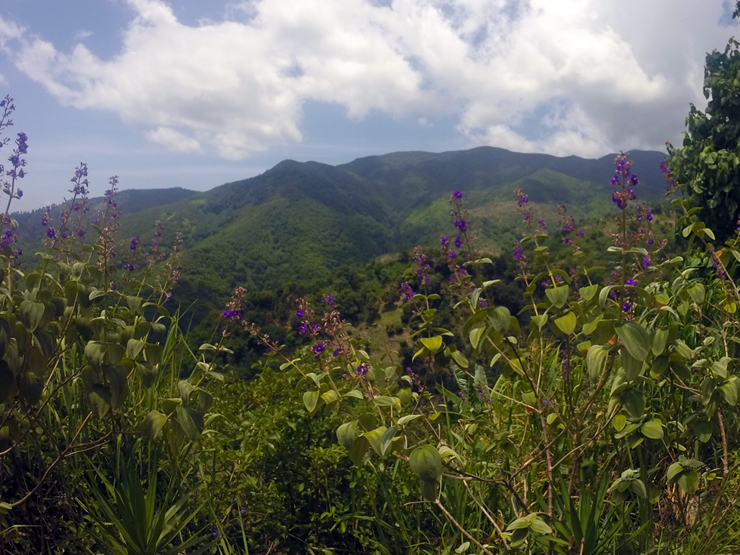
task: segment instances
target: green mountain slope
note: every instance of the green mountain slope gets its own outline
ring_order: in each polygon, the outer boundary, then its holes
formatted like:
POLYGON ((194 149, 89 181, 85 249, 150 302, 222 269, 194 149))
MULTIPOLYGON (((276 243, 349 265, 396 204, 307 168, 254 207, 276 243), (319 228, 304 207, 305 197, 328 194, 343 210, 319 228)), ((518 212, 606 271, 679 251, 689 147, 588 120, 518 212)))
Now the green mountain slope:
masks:
MULTIPOLYGON (((538 217, 546 217, 552 226, 557 223, 557 204, 565 203, 576 218, 600 216, 610 209, 614 155, 592 160, 575 157, 560 158, 541 154, 522 154, 485 146, 465 151, 439 153, 405 152, 363 158, 338 166, 309 162, 284 161, 259 176, 214 188, 201 194, 179 189, 152 191, 124 191, 119 197, 122 213, 122 241, 137 235, 147 245, 154 220, 161 220, 166 228, 164 243, 171 245, 174 231, 183 232, 185 278, 179 288, 191 299, 205 295, 220 299, 240 283, 253 289, 274 288, 285 282, 322 278, 342 264, 365 262, 382 254, 410 248, 418 244, 438 244, 438 237, 450 228, 448 197, 453 190, 462 190, 476 231, 484 245, 495 252, 512 247, 520 221, 512 191, 520 187, 535 202, 541 204, 538 217)), ((664 184, 657 164, 665 157, 659 152, 633 152, 634 170, 643 181, 637 190, 639 201, 657 201, 663 197, 664 184)), ((39 240, 44 229, 39 225, 41 213, 16 215, 23 229, 35 229, 39 240)))

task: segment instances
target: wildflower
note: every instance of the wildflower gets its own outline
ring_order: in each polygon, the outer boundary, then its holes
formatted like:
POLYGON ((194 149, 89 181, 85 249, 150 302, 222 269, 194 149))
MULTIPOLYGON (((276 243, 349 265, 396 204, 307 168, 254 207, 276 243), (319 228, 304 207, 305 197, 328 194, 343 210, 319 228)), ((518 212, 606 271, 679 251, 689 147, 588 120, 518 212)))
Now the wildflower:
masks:
POLYGON ((332 356, 335 357, 339 356, 342 352, 342 347, 339 347, 335 349, 332 356))
POLYGON ((308 330, 308 325, 306 324, 301 324, 299 327, 299 334, 303 334, 307 332, 308 330))
POLYGON ((514 258, 517 260, 521 260, 523 255, 523 248, 519 247, 515 249, 514 254, 514 258))
POLYGON ((318 359, 323 352, 325 351, 326 347, 326 343, 324 342, 320 342, 312 346, 312 351, 315 359, 318 359))
POLYGON ((453 251, 449 253, 449 259, 454 259, 457 255, 458 254, 454 251, 453 251))
POLYGON ((650 258, 647 256, 645 256, 642 261, 642 268, 644 269, 648 269, 651 263, 650 258))
POLYGON ((576 236, 581 237, 585 235, 585 234, 584 230, 580 229, 576 234, 576 236))
POLYGON ((303 309, 299 308, 296 311, 296 317, 300 320, 304 318, 305 316, 305 312, 303 309))
POLYGON ((455 198, 459 200, 462 200, 462 193, 459 191, 454 191, 452 195, 455 198))
POLYGON ((571 246, 571 238, 567 237, 564 240, 565 245, 567 246, 571 246))
POLYGON ((56 233, 54 229, 54 228, 51 227, 47 229, 46 234, 48 238, 54 240, 56 237, 56 233))
POLYGON ((462 245, 462 240, 460 236, 457 236, 454 243, 456 248, 458 248, 459 249, 462 245))
POLYGON ((131 251, 135 251, 137 248, 139 244, 139 238, 137 237, 133 237, 130 244, 130 249, 131 251))
POLYGON ((482 299, 480 299, 479 302, 481 308, 484 308, 488 306, 488 304, 486 300, 482 299))
POLYGON ((448 245, 449 241, 449 239, 447 236, 443 236, 440 241, 441 245, 444 246, 448 245))
POLYGON ((540 219, 538 223, 542 229, 547 229, 546 221, 544 219, 540 219))
POLYGON ((361 377, 366 375, 368 372, 368 364, 363 362, 356 368, 357 375, 361 377))
POLYGON ((652 213, 650 209, 647 209, 646 214, 646 219, 648 222, 652 222, 653 220, 653 218, 652 213))
POLYGON ((454 221, 453 225, 461 231, 459 232, 465 232, 467 229, 468 222, 464 219, 461 218, 454 221))
POLYGON ((316 332, 320 330, 321 328, 321 324, 317 323, 316 323, 312 325, 311 324, 311 328, 312 332, 316 332))
POLYGON ((624 312, 629 312, 631 308, 631 306, 629 302, 624 302, 622 306, 623 313, 624 312))
POLYGON ((647 244, 649 245, 653 245, 654 243, 654 239, 650 238, 647 240, 647 244))
POLYGON ((325 303, 328 305, 333 307, 334 306, 334 302, 333 295, 329 294, 328 293, 325 297, 325 303))
POLYGON ((636 280, 635 282, 634 278, 631 277, 626 280, 625 285, 634 286, 636 285, 636 280))
POLYGON ((242 310, 233 310, 227 309, 223 311, 222 316, 225 319, 230 321, 233 320, 241 321, 242 317, 242 310))

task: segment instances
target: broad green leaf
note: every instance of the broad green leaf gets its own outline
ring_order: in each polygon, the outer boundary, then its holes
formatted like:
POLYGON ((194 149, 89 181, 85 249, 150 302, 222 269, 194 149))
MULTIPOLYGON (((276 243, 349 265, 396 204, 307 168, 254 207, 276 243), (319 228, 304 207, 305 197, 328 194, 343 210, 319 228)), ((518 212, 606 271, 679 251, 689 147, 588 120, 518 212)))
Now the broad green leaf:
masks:
POLYGON ((737 389, 735 385, 732 381, 728 381, 721 386, 719 388, 725 400, 728 404, 732 406, 736 405, 737 401, 737 389))
POLYGON ((441 457, 438 450, 432 445, 427 444, 413 450, 409 458, 411 468, 418 478, 424 482, 431 482, 436 483, 441 474, 441 457))
POLYGON ((370 445, 366 437, 362 436, 357 437, 348 454, 353 463, 358 464, 363 460, 365 456, 370 445))
POLYGON ((612 421, 612 425, 615 431, 620 432, 623 430, 627 422, 627 417, 622 413, 616 415, 612 421))
POLYGON ((664 432, 661 420, 657 418, 651 420, 646 422, 642 425, 641 430, 642 434, 650 439, 659 439, 664 436, 664 432))
POLYGON ((303 401, 306 408, 310 415, 313 415, 316 411, 320 393, 318 390, 309 390, 303 394, 303 401))
POLYGON ((383 396, 378 396, 373 401, 376 406, 383 407, 396 407, 400 406, 400 401, 397 397, 383 396))
POLYGON ((601 377, 605 364, 608 352, 608 348, 598 345, 592 345, 589 349, 586 358, 586 362, 589 378, 592 382, 597 383, 601 377))
POLYGON ((504 335, 509 330, 511 322, 511 316, 510 312, 507 308, 500 306, 488 311, 488 319, 496 331, 504 335))
POLYGON ((142 427, 142 436, 146 439, 153 441, 158 439, 164 426, 168 419, 167 415, 153 409, 145 418, 142 427))
POLYGON ((546 524, 545 521, 538 517, 532 520, 530 528, 532 531, 542 535, 546 535, 552 533, 552 530, 549 525, 546 524))
POLYGON ((558 286, 551 288, 545 290, 546 296, 549 301, 553 305, 557 308, 562 308, 567 302, 570 290, 568 286, 564 285, 562 286, 558 286))
POLYGON ((381 441, 383 436, 387 429, 384 425, 371 431, 363 433, 363 435, 368 441, 373 450, 380 456, 382 456, 381 441))
POLYGON ((712 423, 705 420, 696 422, 693 427, 694 432, 698 438, 702 443, 707 443, 711 438, 713 430, 712 423))
POLYGON ((690 469, 684 471, 680 476, 678 480, 678 484, 681 489, 690 495, 694 494, 698 490, 700 483, 700 479, 698 474, 694 469, 690 469))
POLYGON ((441 349, 443 345, 443 340, 442 336, 433 336, 435 337, 421 338, 421 342, 427 349, 433 353, 437 353, 441 349))
POLYGON ((697 282, 688 287, 688 292, 691 298, 695 303, 699 305, 703 303, 705 299, 705 290, 704 286, 701 282, 697 282))
POLYGON ((593 284, 588 286, 580 288, 579 291, 580 293, 586 301, 590 301, 594 297, 597 292, 599 288, 599 284, 593 284))
POLYGON ((400 418, 399 418, 397 423, 402 426, 409 422, 418 418, 422 416, 418 414, 410 414, 412 415, 407 415, 400 418))
POLYGON ((591 321, 583 325, 582 332, 587 335, 590 335, 596 330, 599 323, 603 318, 603 315, 600 314, 591 321))
POLYGON ((465 356, 459 351, 455 350, 456 351, 452 351, 451 355, 454 361, 462 368, 466 369, 469 367, 469 363, 465 356))
POLYGON ((668 469, 666 475, 666 479, 669 485, 675 483, 680 475, 684 470, 683 466, 680 462, 676 462, 671 464, 668 469))
POLYGON ((635 479, 630 482, 630 490, 643 499, 647 499, 647 491, 645 486, 641 479, 635 479))
POLYGON ((383 434, 380 444, 380 454, 383 458, 390 454, 391 450, 392 443, 396 436, 398 429, 394 426, 390 426, 383 434))
POLYGON ((355 420, 350 422, 343 424, 338 428, 336 433, 338 441, 343 447, 349 451, 355 443, 357 425, 359 421, 355 420))
POLYGON ((669 336, 669 330, 665 329, 659 329, 655 331, 653 336, 651 349, 653 353, 656 357, 661 355, 664 351, 666 347, 669 336))
POLYGON ((566 335, 571 335, 575 330, 577 322, 577 316, 572 312, 568 312, 567 314, 561 317, 554 320, 555 325, 566 335))
POLYGON ((639 418, 644 414, 645 402, 643 394, 641 390, 634 388, 628 388, 621 392, 618 397, 620 403, 633 418, 639 418))
POLYGON ((483 338, 485 334, 487 328, 483 327, 479 327, 471 330, 469 334, 470 343, 474 350, 478 349, 483 338))
POLYGON ((179 405, 176 409, 176 419, 185 434, 190 440, 195 441, 200 437, 204 426, 203 416, 197 411, 190 407, 179 405))
POLYGON ((632 356, 628 349, 623 345, 620 349, 621 360, 627 381, 632 382, 640 375, 643 367, 643 362, 632 356))
POLYGON ((103 367, 103 371, 109 382, 111 390, 111 407, 115 410, 119 409, 124 403, 128 395, 129 391, 127 380, 127 372, 125 368, 121 366, 113 366, 107 365, 103 367))
POLYGON ((622 342, 632 356, 640 361, 645 361, 649 355, 650 349, 650 338, 648 333, 641 325, 634 322, 626 322, 615 327, 616 332, 622 342))
POLYGON ((32 332, 38 328, 42 324, 45 309, 45 305, 42 303, 29 300, 23 300, 20 305, 20 318, 22 323, 28 330, 32 332))

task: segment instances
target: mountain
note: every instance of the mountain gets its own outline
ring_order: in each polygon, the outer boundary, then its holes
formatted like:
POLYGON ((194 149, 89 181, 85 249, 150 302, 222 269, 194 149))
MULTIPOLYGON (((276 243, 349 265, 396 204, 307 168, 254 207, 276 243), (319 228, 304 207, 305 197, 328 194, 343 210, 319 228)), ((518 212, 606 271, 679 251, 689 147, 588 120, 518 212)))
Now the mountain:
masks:
MULTIPOLYGON (((479 235, 482 246, 495 252, 512 248, 522 218, 516 211, 513 189, 522 189, 538 207, 538 218, 544 217, 552 224, 557 224, 557 204, 566 204, 576 220, 604 215, 612 211, 610 179, 614 171, 614 154, 597 159, 517 153, 498 148, 482 147, 469 150, 439 153, 403 152, 362 158, 337 166, 311 162, 284 161, 257 177, 222 185, 202 194, 180 189, 122 192, 118 198, 123 213, 121 235, 127 241, 135 235, 148 245, 155 220, 163 221, 170 246, 174 230, 184 234, 183 266, 186 276, 179 288, 187 299, 209 297, 218 302, 238 284, 252 289, 273 288, 287 282, 322 278, 342 264, 361 263, 384 254, 423 245, 438 244, 439 235, 454 235, 447 200, 454 189, 462 191, 471 216, 473 230, 479 235)), ((634 151, 634 170, 643 182, 635 189, 640 201, 655 202, 663 198, 665 186, 658 165, 665 156, 658 152, 634 151)), ((15 215, 24 233, 31 228, 31 243, 41 239, 40 212, 15 215)))

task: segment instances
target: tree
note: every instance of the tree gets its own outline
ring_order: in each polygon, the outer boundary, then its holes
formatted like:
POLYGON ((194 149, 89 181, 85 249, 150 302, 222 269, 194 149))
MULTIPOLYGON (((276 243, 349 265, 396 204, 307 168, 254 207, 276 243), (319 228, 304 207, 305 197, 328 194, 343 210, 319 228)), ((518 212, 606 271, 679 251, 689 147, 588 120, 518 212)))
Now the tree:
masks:
MULTIPOLYGON (((681 149, 668 144, 667 148, 670 156, 667 164, 691 205, 702 208, 700 216, 713 230, 718 240, 728 239, 736 231, 740 201, 740 43, 731 38, 724 52, 713 51, 706 56, 704 94, 709 101, 705 112, 700 111, 692 104, 686 122, 687 128, 681 149)), ((733 16, 737 17, 740 12, 740 1, 733 16)))

